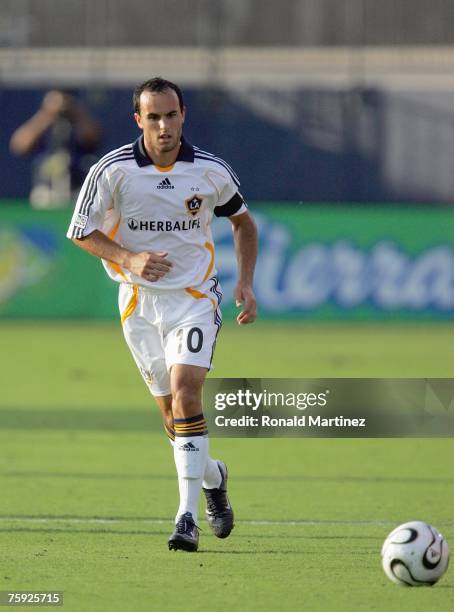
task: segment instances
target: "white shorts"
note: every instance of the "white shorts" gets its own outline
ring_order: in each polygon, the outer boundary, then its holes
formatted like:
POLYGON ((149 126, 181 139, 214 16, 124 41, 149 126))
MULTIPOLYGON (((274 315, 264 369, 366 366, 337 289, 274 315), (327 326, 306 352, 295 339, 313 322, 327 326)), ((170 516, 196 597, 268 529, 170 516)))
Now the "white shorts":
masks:
POLYGON ((144 380, 154 396, 170 395, 170 369, 175 364, 183 364, 194 365, 210 369, 217 337, 222 321, 219 305, 223 296, 217 278, 213 277, 198 287, 172 291, 157 291, 136 285, 121 283, 119 290, 119 306, 124 336, 144 380))

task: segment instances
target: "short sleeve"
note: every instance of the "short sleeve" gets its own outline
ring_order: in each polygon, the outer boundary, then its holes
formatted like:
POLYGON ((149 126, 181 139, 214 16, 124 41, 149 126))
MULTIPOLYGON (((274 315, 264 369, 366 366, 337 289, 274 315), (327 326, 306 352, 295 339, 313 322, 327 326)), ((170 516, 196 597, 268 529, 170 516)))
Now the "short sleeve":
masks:
POLYGON ((238 190, 240 185, 239 179, 233 170, 226 162, 221 162, 216 169, 207 173, 207 178, 215 185, 218 195, 218 200, 214 207, 214 214, 219 217, 223 217, 231 216, 245 212, 247 208, 243 198, 238 190))
POLYGON ((71 239, 76 238, 80 239, 88 235, 97 229, 101 230, 103 225, 105 214, 112 206, 112 196, 108 180, 107 170, 99 163, 91 167, 91 168, 84 182, 78 197, 70 225, 66 236, 71 239))

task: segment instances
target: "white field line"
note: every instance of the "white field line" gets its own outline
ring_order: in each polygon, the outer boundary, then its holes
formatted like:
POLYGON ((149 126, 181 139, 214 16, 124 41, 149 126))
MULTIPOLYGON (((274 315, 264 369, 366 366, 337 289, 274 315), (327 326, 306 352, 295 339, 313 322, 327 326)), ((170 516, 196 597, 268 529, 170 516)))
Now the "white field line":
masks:
MULTIPOLYGON (((148 518, 119 518, 83 517, 42 517, 0 516, 0 523, 18 522, 23 523, 52 524, 62 523, 69 524, 127 524, 134 523, 154 525, 168 524, 171 523, 171 519, 148 518)), ((379 520, 327 520, 303 519, 301 520, 243 520, 237 521, 237 524, 246 525, 283 526, 346 525, 366 525, 375 526, 394 525, 397 521, 379 520)))

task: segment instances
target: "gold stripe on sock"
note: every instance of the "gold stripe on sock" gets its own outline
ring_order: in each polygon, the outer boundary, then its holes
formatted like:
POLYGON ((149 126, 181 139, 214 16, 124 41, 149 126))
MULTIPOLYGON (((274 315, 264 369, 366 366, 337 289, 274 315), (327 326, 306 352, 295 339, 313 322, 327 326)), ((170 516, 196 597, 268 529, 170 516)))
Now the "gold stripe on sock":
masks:
POLYGON ((175 432, 166 425, 164 425, 164 427, 167 437, 172 441, 174 441, 175 437, 175 432))
POLYGON ((196 432, 206 429, 206 423, 202 423, 195 426, 188 428, 181 428, 175 427, 175 434, 185 433, 196 432))
POLYGON ((197 426, 205 424, 206 422, 204 418, 200 419, 200 420, 189 423, 174 423, 174 427, 176 431, 178 429, 180 430, 189 429, 195 426, 197 426))

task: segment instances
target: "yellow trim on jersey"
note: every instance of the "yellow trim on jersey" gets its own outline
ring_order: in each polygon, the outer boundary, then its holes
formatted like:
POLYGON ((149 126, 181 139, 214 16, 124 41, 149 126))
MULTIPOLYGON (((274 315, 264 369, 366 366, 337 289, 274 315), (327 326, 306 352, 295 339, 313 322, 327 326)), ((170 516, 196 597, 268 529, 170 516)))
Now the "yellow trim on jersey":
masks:
POLYGON ((121 316, 121 323, 123 324, 127 318, 131 316, 137 306, 138 300, 138 285, 134 284, 133 286, 133 292, 127 306, 121 316))
POLYGON ((155 167, 158 171, 163 172, 167 172, 173 169, 173 168, 175 164, 172 164, 172 165, 165 167, 160 167, 155 165, 155 167))
POLYGON ((205 282, 209 277, 210 276, 214 266, 215 257, 215 253, 214 246, 212 243, 206 242, 204 246, 210 253, 211 257, 209 265, 205 275, 202 281, 203 282, 205 282))
POLYGON ((123 279, 127 281, 128 280, 126 276, 121 268, 118 264, 111 262, 107 262, 110 267, 117 273, 123 277, 123 279))
POLYGON ((184 289, 189 294, 196 299, 204 299, 204 298, 208 299, 212 302, 214 310, 218 307, 214 299, 210 297, 206 294, 195 289, 190 287, 184 289))
POLYGON ((108 238, 112 240, 114 239, 116 235, 119 228, 120 223, 121 219, 120 218, 108 235, 108 238))
MULTIPOLYGON (((107 264, 118 274, 123 277, 123 279, 127 281, 128 279, 119 265, 113 262, 107 261, 107 264)), ((119 228, 121 219, 119 219, 115 226, 112 229, 108 235, 108 239, 114 240, 119 228)))

